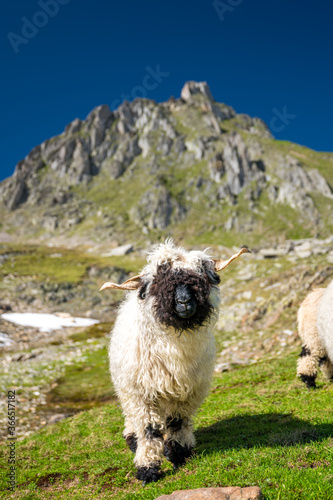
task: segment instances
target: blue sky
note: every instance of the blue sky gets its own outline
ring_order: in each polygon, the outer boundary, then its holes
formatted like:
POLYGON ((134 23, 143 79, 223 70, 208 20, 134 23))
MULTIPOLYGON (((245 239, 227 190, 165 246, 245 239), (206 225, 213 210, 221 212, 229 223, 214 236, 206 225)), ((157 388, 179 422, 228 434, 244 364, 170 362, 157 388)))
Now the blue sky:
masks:
POLYGON ((259 117, 274 128, 273 133, 277 139, 287 139, 320 151, 332 151, 333 81, 332 49, 333 45, 333 4, 327 1, 291 0, 188 0, 107 2, 100 0, 14 0, 2 3, 0 21, 0 52, 2 73, 1 112, 1 180, 12 174, 16 165, 32 148, 46 139, 63 131, 66 125, 76 117, 83 119, 95 106, 105 103, 114 108, 127 94, 131 98, 144 92, 146 96, 159 102, 166 100, 172 95, 179 97, 182 86, 188 80, 207 81, 215 99, 233 106, 236 111, 259 117))

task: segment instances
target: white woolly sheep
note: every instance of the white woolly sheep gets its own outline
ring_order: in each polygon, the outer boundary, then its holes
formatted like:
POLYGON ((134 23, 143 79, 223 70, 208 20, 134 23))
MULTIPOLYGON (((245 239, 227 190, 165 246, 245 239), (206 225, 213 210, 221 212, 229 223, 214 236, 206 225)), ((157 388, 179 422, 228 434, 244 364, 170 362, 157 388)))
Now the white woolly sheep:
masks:
POLYGON ((305 299, 301 305, 298 312, 298 329, 299 335, 302 341, 302 350, 297 365, 297 374, 308 388, 316 388, 316 379, 319 366, 321 367, 327 379, 333 380, 333 283, 332 281, 326 289, 317 289, 311 292, 305 299))
POLYGON ((164 244, 155 246, 147 259, 148 263, 140 274, 122 284, 106 283, 100 289, 112 288, 130 291, 120 308, 111 337, 109 353, 111 374, 116 392, 120 400, 125 419, 124 439, 135 454, 134 462, 137 469, 136 477, 146 483, 159 480, 161 473, 159 469, 163 455, 177 468, 191 456, 195 443, 191 419, 209 390, 215 359, 215 347, 213 327, 217 321, 220 301, 219 278, 217 274, 242 253, 250 251, 245 247, 226 261, 214 260, 204 251, 187 251, 174 245, 170 239, 164 244))

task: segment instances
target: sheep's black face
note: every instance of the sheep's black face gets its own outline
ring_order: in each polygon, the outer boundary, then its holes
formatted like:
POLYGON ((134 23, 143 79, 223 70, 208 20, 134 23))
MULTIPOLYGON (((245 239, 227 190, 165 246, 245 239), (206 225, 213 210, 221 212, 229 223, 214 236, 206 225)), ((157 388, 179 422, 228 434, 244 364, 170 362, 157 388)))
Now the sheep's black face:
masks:
POLYGON ((209 300, 212 285, 218 284, 220 280, 218 276, 214 273, 210 273, 210 277, 205 273, 199 275, 189 270, 182 269, 174 270, 170 264, 166 264, 158 267, 157 273, 147 293, 155 298, 154 305, 154 312, 157 320, 168 327, 172 327, 179 331, 188 330, 194 330, 204 324, 210 317, 213 311, 213 307, 209 300))

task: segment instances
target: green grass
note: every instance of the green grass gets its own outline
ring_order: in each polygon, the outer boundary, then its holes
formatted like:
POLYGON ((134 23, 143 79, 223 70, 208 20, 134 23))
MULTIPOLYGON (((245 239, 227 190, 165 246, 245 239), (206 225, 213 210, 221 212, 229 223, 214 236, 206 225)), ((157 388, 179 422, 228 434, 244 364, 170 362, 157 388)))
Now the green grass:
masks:
POLYGON ((65 281, 69 283, 74 283, 80 280, 85 275, 87 264, 83 262, 82 257, 71 252, 63 251, 60 263, 58 258, 53 258, 52 255, 55 251, 52 252, 44 248, 36 247, 27 248, 5 261, 1 268, 1 274, 5 275, 10 273, 22 276, 33 276, 37 274, 40 278, 48 277, 53 281, 65 281))
POLYGON ((58 407, 69 412, 90 408, 114 398, 114 391, 111 385, 108 364, 106 341, 103 348, 87 354, 84 361, 73 365, 67 366, 63 375, 56 381, 57 385, 49 392, 47 400, 47 409, 51 411, 58 407))
POLYGON ((3 262, 0 268, 0 276, 5 276, 9 274, 23 277, 27 276, 31 276, 38 280, 47 280, 51 282, 76 283, 83 280, 91 266, 102 267, 115 267, 126 270, 124 271, 137 273, 144 263, 143 259, 133 258, 130 254, 129 256, 101 257, 88 254, 81 250, 29 245, 6 245, 4 244, 0 246, 0 254, 8 254, 9 258, 3 262))
MULTIPOLYGON (((52 498, 87 498, 152 499, 179 489, 218 486, 240 486, 257 485, 261 487, 266 500, 333 499, 333 445, 332 402, 333 386, 320 377, 317 391, 310 391, 295 378, 296 354, 284 358, 239 369, 214 377, 211 393, 196 416, 195 423, 197 443, 196 455, 177 471, 173 472, 169 463, 163 462, 162 466, 165 476, 160 482, 143 488, 135 478, 135 470, 130 451, 126 449, 122 436, 123 420, 119 406, 116 402, 84 412, 45 428, 17 445, 18 487, 14 496, 5 491, 1 498, 37 499, 52 498)), ((99 377, 95 377, 97 388, 99 383, 99 377)))
POLYGON ((104 322, 106 323, 97 323, 90 326, 84 329, 79 332, 75 333, 70 336, 70 339, 76 342, 79 341, 84 341, 95 338, 100 338, 104 337, 109 334, 112 328, 113 323, 104 322))

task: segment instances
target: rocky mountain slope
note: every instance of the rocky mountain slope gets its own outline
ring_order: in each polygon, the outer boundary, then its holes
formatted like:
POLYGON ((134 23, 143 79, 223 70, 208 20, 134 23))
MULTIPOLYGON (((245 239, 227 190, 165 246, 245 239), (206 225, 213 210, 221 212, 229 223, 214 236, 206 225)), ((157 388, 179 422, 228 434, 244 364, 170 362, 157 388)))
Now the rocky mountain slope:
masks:
POLYGON ((215 101, 206 83, 187 82, 179 99, 171 98, 164 104, 141 98, 125 103, 112 113, 106 104, 95 108, 83 121, 76 119, 68 125, 63 133, 35 147, 16 167, 13 176, 0 183, 0 241, 42 241, 75 245, 85 243, 112 246, 130 242, 155 241, 168 235, 188 244, 238 244, 260 245, 264 241, 283 242, 286 238, 327 237, 332 233, 333 183, 333 154, 316 152, 298 145, 274 139, 265 123, 259 119, 236 113, 231 107, 215 101))

